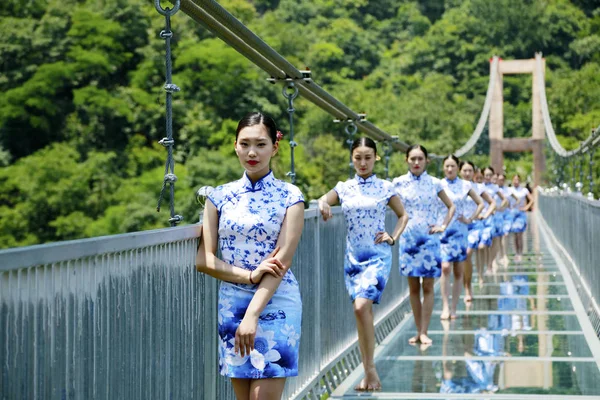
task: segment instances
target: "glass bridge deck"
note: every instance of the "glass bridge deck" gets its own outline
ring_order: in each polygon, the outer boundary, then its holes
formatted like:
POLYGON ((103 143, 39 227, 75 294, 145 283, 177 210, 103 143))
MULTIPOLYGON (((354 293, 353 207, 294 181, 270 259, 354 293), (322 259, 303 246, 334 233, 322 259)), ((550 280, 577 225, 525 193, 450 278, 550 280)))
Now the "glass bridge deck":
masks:
POLYGON ((440 321, 441 301, 437 285, 435 304, 429 332, 434 344, 428 346, 408 344, 408 339, 415 334, 414 320, 410 316, 376 348, 376 364, 382 383, 382 392, 358 392, 353 389, 363 377, 361 366, 342 383, 332 395, 334 399, 537 399, 600 399, 600 343, 593 330, 566 267, 553 257, 535 224, 526 234, 527 253, 521 263, 509 262, 507 267, 500 266, 493 274, 485 275, 483 284, 478 284, 474 275, 474 301, 468 306, 460 299, 457 320, 440 321))

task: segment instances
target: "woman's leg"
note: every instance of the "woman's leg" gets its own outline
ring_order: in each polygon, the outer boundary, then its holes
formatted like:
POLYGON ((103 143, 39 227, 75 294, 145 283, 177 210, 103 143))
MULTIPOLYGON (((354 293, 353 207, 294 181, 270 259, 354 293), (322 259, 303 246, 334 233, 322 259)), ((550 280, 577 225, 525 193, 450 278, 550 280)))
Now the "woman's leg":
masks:
POLYGON ((477 258, 476 260, 478 276, 478 283, 481 285, 483 282, 483 274, 485 258, 485 254, 486 247, 482 243, 477 251, 477 258))
POLYGON ((457 306, 460 294, 462 289, 463 275, 464 268, 465 262, 463 261, 461 262, 457 262, 453 263, 454 279, 452 290, 452 301, 450 311, 450 318, 452 319, 456 318, 456 314, 457 306))
POLYGON ((282 396, 286 381, 286 378, 270 378, 266 379, 259 379, 250 381, 250 385, 249 400, 280 400, 282 396))
POLYGON ((409 339, 409 343, 415 343, 419 340, 419 336, 421 331, 422 309, 421 301, 420 296, 421 288, 420 277, 408 277, 409 291, 409 297, 412 310, 417 330, 417 335, 409 339))
POLYGON ((443 305, 442 310, 441 319, 450 319, 449 297, 450 287, 450 282, 451 262, 442 262, 442 274, 440 280, 442 300, 443 305))
POLYGON ((491 273, 494 271, 495 260, 498 249, 499 244, 498 241, 498 237, 494 237, 492 240, 492 244, 489 249, 488 255, 488 259, 487 264, 488 272, 491 273))
POLYGON ((423 300, 421 320, 421 328, 420 332, 419 339, 422 344, 431 344, 432 340, 427 335, 429 325, 433 309, 434 299, 434 278, 423 278, 423 284, 422 282, 423 292, 423 300))
POLYGON ((472 289, 471 285, 473 268, 472 259, 472 254, 474 250, 468 247, 467 254, 467 258, 465 261, 464 281, 465 293, 464 302, 468 302, 472 301, 472 289))
POLYGON ((237 400, 250 400, 250 389, 251 381, 250 379, 246 379, 232 378, 231 380, 235 395, 237 400))
POLYGON ((521 261, 523 249, 523 233, 521 232, 517 232, 519 233, 515 233, 515 249, 518 260, 519 261, 521 261))
POLYGON ((508 234, 504 234, 504 235, 500 237, 500 248, 499 257, 504 265, 505 269, 508 265, 507 247, 508 235, 508 234))
POLYGON ((375 367, 374 358, 375 339, 373 309, 373 300, 362 298, 357 298, 354 302, 354 310, 357 326, 359 342, 359 346, 361 353, 365 373, 365 377, 360 384, 354 388, 357 390, 378 390, 382 387, 375 367))

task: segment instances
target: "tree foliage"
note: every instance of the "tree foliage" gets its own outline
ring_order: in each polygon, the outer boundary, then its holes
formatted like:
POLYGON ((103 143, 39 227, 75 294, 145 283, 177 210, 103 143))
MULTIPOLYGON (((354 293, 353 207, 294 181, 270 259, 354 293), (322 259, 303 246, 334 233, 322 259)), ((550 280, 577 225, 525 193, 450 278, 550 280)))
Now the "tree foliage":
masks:
MULTIPOLYGON (((156 213, 156 204, 163 177, 166 151, 156 142, 165 136, 164 107, 164 41, 158 37, 164 23, 149 0, 10 0, 0 4, 0 91, 0 247, 10 247, 162 227, 167 225, 167 212, 156 213)), ((299 68, 310 67, 317 82, 355 110, 367 112, 369 120, 405 141, 423 143, 432 151, 445 154, 461 146, 470 137, 482 108, 489 75, 489 60, 495 53, 505 59, 531 58, 540 50, 547 59, 547 93, 553 122, 563 144, 573 148, 600 122, 600 7, 592 0, 384 0, 380 1, 330 0, 301 1, 291 0, 224 0, 221 4, 299 68)), ((285 135, 290 133, 281 86, 266 83, 267 75, 181 12, 173 18, 173 81, 183 89, 174 96, 173 106, 176 147, 176 209, 190 224, 199 218, 194 193, 199 186, 216 185, 238 178, 243 171, 233 151, 234 132, 238 119, 248 111, 261 110, 274 116, 285 135)), ((348 176, 348 150, 344 128, 315 106, 300 98, 296 99, 295 130, 298 183, 308 199, 317 197, 348 176)), ((531 135, 531 77, 505 77, 505 135, 511 138, 531 135)), ((284 178, 290 164, 290 147, 285 140, 272 166, 277 176, 284 178)), ((510 168, 526 175, 531 174, 531 154, 508 156, 510 168)), ((392 154, 389 173, 394 176, 404 172, 403 154, 392 154)), ((469 157, 486 163, 487 144, 485 137, 469 157)), ((383 163, 377 163, 376 172, 383 175, 383 163)))

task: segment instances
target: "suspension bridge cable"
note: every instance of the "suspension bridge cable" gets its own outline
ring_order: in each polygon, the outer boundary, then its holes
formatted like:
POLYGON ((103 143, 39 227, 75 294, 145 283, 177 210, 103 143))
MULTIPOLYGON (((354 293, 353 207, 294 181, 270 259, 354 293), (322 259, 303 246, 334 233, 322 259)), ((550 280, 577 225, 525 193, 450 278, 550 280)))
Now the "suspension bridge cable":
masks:
MULTIPOLYGON (((277 79, 295 78, 299 93, 305 98, 340 120, 353 120, 359 130, 377 140, 382 141, 389 141, 396 150, 405 151, 409 145, 395 138, 370 122, 360 118, 360 114, 351 109, 322 88, 290 63, 214 0, 181 0, 181 10, 213 33, 271 76, 277 79)), ((442 157, 431 153, 430 158, 436 159, 442 157)))
POLYGON ((454 152, 455 156, 460 158, 469 152, 477 143, 486 125, 491 107, 495 83, 497 78, 499 57, 495 55, 492 60, 490 78, 483 109, 480 116, 478 123, 474 132, 467 142, 461 148, 454 152))
POLYGON ((570 158, 578 155, 582 155, 600 145, 600 126, 593 130, 591 134, 582 142, 578 148, 568 151, 562 147, 556 136, 549 113, 545 88, 545 84, 544 73, 542 67, 542 53, 536 53, 535 57, 537 65, 537 77, 540 84, 539 92, 544 128, 551 146, 555 153, 564 158, 570 158))

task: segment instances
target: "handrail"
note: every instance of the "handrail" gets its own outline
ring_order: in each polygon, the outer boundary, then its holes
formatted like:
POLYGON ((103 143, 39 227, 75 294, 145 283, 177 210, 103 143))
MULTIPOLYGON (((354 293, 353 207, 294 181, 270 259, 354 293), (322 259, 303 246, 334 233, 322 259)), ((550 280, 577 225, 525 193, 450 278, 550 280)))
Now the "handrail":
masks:
POLYGON ((100 254, 113 253, 150 246, 196 238, 199 236, 199 224, 179 227, 168 228, 83 239, 67 241, 0 250, 0 272, 8 271, 40 265, 58 263, 69 260, 94 256, 100 254))

